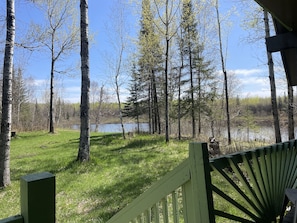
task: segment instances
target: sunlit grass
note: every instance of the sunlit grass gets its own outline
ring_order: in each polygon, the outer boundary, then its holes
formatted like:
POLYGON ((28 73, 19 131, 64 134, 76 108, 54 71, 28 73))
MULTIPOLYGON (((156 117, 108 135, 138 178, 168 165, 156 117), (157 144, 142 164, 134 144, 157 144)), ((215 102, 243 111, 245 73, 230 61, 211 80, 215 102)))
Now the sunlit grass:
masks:
MULTIPOLYGON (((56 211, 57 222, 105 222, 112 216, 144 191, 151 185, 176 166, 188 156, 188 144, 190 140, 184 140, 180 141, 171 139, 170 143, 166 144, 163 136, 155 135, 138 135, 125 140, 121 139, 121 134, 109 134, 91 133, 91 161, 87 163, 76 163, 79 140, 79 131, 60 130, 55 134, 50 134, 46 132, 39 132, 19 133, 17 137, 12 140, 11 147, 11 173, 12 185, 0 191, 0 219, 21 213, 20 208, 19 180, 21 176, 33 173, 47 171, 56 175, 56 211)), ((212 178, 219 182, 220 179, 212 178)), ((223 209, 229 207, 224 205, 223 209)))
POLYGON ((20 213, 19 202, 20 197, 19 192, 19 179, 21 176, 37 172, 47 171, 55 174, 56 178, 57 222, 106 222, 110 217, 144 191, 154 182, 177 165, 188 156, 188 141, 184 141, 180 142, 173 140, 168 144, 164 143, 164 136, 152 136, 140 135, 123 141, 120 134, 108 134, 92 133, 91 140, 91 161, 87 163, 77 163, 76 161, 79 139, 79 132, 75 131, 70 131, 60 130, 55 134, 50 134, 43 132, 20 133, 17 137, 12 140, 11 147, 11 173, 12 185, 5 189, 0 191, 0 197, 1 201, 0 206, 0 219, 15 215, 20 213))

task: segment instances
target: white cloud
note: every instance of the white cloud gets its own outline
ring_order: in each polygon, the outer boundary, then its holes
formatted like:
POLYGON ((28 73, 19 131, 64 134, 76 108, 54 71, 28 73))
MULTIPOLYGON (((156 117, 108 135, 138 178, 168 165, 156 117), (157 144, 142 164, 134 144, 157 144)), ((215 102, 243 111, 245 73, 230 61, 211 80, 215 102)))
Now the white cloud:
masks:
POLYGON ((230 71, 235 73, 237 75, 249 76, 254 75, 258 75, 263 73, 264 71, 265 73, 265 70, 259 69, 236 69, 234 70, 230 70, 230 71))

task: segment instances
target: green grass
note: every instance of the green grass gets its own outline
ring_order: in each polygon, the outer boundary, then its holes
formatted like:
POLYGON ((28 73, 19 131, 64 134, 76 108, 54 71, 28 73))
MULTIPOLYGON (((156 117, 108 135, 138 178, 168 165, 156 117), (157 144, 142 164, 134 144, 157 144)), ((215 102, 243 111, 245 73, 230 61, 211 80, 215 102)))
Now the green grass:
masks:
POLYGON ((105 222, 113 215, 145 190, 162 176, 175 167, 184 159, 188 156, 188 141, 182 141, 180 142, 173 140, 167 145, 164 141, 164 137, 160 136, 137 136, 123 141, 120 134, 108 134, 92 133, 91 138, 91 161, 87 163, 77 163, 76 161, 79 139, 79 132, 73 131, 59 130, 57 134, 49 134, 46 132, 41 132, 19 133, 17 137, 12 140, 11 147, 11 175, 12 185, 0 191, 0 219, 15 215, 20 213, 19 200, 20 200, 19 187, 19 180, 21 176, 37 172, 47 171, 56 175, 56 198, 57 222, 105 222))

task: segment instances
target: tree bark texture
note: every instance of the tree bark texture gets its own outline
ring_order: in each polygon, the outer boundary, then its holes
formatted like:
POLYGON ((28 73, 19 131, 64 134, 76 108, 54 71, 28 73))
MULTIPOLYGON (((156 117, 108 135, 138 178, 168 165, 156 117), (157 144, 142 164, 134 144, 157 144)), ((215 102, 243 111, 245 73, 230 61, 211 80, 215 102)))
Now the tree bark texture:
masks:
POLYGON ((88 29, 88 0, 80 0, 80 8, 81 18, 80 22, 81 34, 81 74, 82 78, 81 89, 81 95, 80 118, 81 122, 80 129, 80 141, 78 155, 77 160, 82 162, 90 160, 90 131, 89 108, 89 97, 90 87, 89 64, 89 52, 88 29))
MULTIPOLYGON (((54 64, 55 62, 53 54, 52 56, 51 68, 50 87, 50 109, 49 126, 49 132, 51 133, 55 133, 54 127, 55 119, 54 101, 54 64)), ((53 48, 53 45, 52 46, 53 48)))
POLYGON ((219 12, 218 0, 216 2, 216 8, 217 20, 219 37, 220 53, 221 60, 222 70, 224 77, 224 90, 226 103, 226 107, 227 125, 228 143, 230 146, 231 142, 231 127, 230 118, 229 105, 228 80, 227 72, 225 67, 225 63, 223 53, 222 41, 221 30, 221 24, 219 12))
POLYGON ((166 37, 166 44, 165 63, 165 71, 164 69, 165 75, 164 87, 165 95, 165 139, 168 144, 169 140, 169 103, 168 96, 169 98, 168 89, 168 72, 169 54, 169 46, 170 42, 169 33, 169 17, 168 12, 169 14, 168 4, 168 0, 166 0, 166 31, 165 35, 166 37))
MULTIPOLYGON (((271 94, 271 99, 272 111, 274 122, 275 135, 276 143, 278 143, 282 141, 281 137, 280 128, 279 117, 277 105, 276 87, 275 85, 274 66, 272 55, 273 54, 267 51, 267 55, 269 71, 270 86, 271 94)), ((264 16, 265 32, 265 36, 266 38, 270 37, 270 31, 269 24, 268 15, 267 11, 264 10, 264 16)))
POLYGON ((12 103, 12 83, 13 61, 14 48, 15 34, 15 13, 14 0, 6 0, 7 14, 7 20, 6 18, 7 26, 6 39, 4 60, 3 73, 2 103, 1 133, 0 161, 0 187, 4 187, 10 184, 10 153, 11 131, 11 125, 12 103))

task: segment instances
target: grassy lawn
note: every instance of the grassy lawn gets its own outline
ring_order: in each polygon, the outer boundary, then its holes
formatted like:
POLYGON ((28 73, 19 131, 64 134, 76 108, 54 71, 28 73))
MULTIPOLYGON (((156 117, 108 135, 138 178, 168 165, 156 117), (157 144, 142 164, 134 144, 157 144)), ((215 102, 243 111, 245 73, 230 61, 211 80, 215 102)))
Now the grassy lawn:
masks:
POLYGON ((59 130, 57 134, 52 135, 45 132, 20 133, 17 137, 12 140, 11 147, 11 173, 12 185, 0 191, 0 219, 15 215, 20 213, 19 202, 20 197, 19 190, 19 179, 21 176, 37 172, 47 171, 56 175, 56 196, 57 222, 105 222, 113 215, 145 190, 154 182, 170 170, 177 166, 180 162, 188 156, 188 141, 184 141, 180 142, 173 140, 167 145, 164 141, 164 137, 160 136, 137 136, 123 141, 120 134, 108 134, 92 133, 91 138, 91 162, 79 164, 75 161, 77 153, 79 140, 79 132, 73 131, 59 130))

